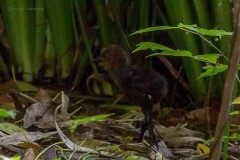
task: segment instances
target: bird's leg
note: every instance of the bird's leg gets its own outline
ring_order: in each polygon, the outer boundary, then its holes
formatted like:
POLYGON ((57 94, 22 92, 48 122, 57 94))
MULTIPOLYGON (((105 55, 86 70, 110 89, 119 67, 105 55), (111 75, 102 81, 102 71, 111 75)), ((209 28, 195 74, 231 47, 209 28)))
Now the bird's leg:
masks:
POLYGON ((142 140, 145 132, 146 132, 147 129, 149 124, 148 122, 146 113, 144 113, 144 118, 142 122, 141 127, 140 140, 142 140))
POLYGON ((149 124, 148 128, 150 139, 150 144, 155 144, 157 148, 158 151, 158 148, 159 150, 157 141, 156 136, 154 130, 155 129, 156 130, 154 126, 154 123, 153 122, 149 124), (151 137, 152 135, 152 139, 151 137))
POLYGON ((142 108, 144 114, 144 118, 142 122, 140 137, 141 141, 143 138, 144 134, 146 131, 147 129, 149 132, 149 137, 153 136, 152 137, 152 140, 150 137, 150 141, 156 144, 157 150, 158 148, 158 147, 155 134, 153 128, 154 130, 154 124, 152 118, 153 118, 152 115, 153 101, 151 96, 149 95, 144 95, 144 98, 146 98, 146 101, 143 103, 142 108))

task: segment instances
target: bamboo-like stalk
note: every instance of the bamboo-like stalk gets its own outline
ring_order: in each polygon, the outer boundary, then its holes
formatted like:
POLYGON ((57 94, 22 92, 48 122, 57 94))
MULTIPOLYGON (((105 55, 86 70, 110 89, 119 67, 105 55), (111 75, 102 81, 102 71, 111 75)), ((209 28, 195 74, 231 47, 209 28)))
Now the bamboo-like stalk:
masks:
POLYGON ((32 0, 17 0, 19 1, 11 0, 2 0, 1 3, 1 7, 4 23, 6 30, 7 34, 7 38, 9 42, 11 49, 11 56, 14 62, 16 68, 18 72, 23 72, 23 79, 26 81, 32 81, 33 65, 31 60, 32 58, 32 54, 34 51, 34 47, 35 45, 34 40, 31 39, 34 37, 34 12, 36 12, 30 9, 35 7, 34 6, 34 1, 32 0))
MULTIPOLYGON (((6 77, 7 73, 8 75, 8 70, 6 64, 5 64, 2 56, 1 56, 0 57, 0 80, 6 80, 7 75, 6 77)), ((0 54, 1 55, 1 53, 0 54)))
MULTIPOLYGON (((200 0, 202 1, 197 0, 193 0, 194 6, 196 10, 197 22, 198 20, 199 27, 204 28, 208 28, 206 29, 210 28, 210 22, 209 13, 207 9, 207 0, 200 0)), ((203 47, 202 49, 203 53, 208 54, 206 53, 210 53, 210 48, 208 44, 202 40, 202 47, 203 47)))
POLYGON ((111 9, 114 21, 116 25, 116 28, 118 32, 120 37, 121 37, 121 40, 122 44, 127 52, 127 53, 131 53, 129 52, 132 51, 131 45, 130 45, 127 37, 123 29, 120 16, 119 10, 119 6, 117 2, 118 1, 114 1, 112 0, 108 2, 109 5, 111 9))
MULTIPOLYGON (((232 10, 232 6, 229 0, 211 0, 211 5, 213 10, 215 22, 214 23, 214 27, 218 28, 216 29, 221 29, 229 32, 233 31, 233 19, 232 10)), ((229 57, 230 53, 231 37, 225 36, 226 37, 222 37, 220 41, 220 48, 222 52, 227 56, 225 57, 229 57)))
MULTIPOLYGON (((196 10, 196 14, 198 23, 198 26, 202 28, 211 28, 210 23, 210 18, 209 16, 210 14, 208 10, 208 5, 207 0, 203 0, 199 1, 200 0, 194 0, 193 2, 196 10)), ((209 85, 209 96, 221 97, 222 89, 222 79, 221 75, 217 75, 206 79, 210 82, 214 81, 214 85, 208 83, 209 85)), ((208 54, 217 51, 215 51, 209 47, 211 46, 203 40, 201 40, 201 49, 200 49, 202 53, 200 54, 208 54)), ((209 39, 212 40, 214 39, 209 39)))
POLYGON ((37 75, 39 71, 43 64, 44 52, 45 52, 46 44, 46 25, 45 12, 43 8, 44 8, 44 4, 42 0, 36 0, 35 4, 36 4, 35 8, 37 9, 41 9, 41 11, 37 11, 35 15, 35 36, 34 34, 35 42, 35 51, 32 60, 34 65, 33 70, 34 75, 37 75))
MULTIPOLYGON (((197 62, 190 59, 184 58, 182 60, 183 62, 184 70, 187 76, 189 83, 191 93, 196 102, 198 103, 203 101, 206 91, 206 85, 204 79, 197 80, 197 77, 202 73, 201 64, 197 62)), ((166 7, 168 13, 169 19, 172 25, 176 25, 180 23, 188 24, 192 24, 194 23, 192 15, 192 11, 188 1, 186 0, 164 0, 164 3, 166 7)), ((178 38, 173 41, 176 43, 177 48, 184 49, 186 49, 190 51, 195 55, 199 54, 197 38, 192 35, 186 33, 180 34, 179 33, 175 36, 178 38)))
POLYGON ((149 13, 150 15, 149 11, 150 3, 149 5, 150 1, 148 0, 142 0, 140 1, 139 2, 139 27, 140 29, 143 28, 149 27, 149 13))
MULTIPOLYGON (((211 5, 214 15, 214 20, 215 20, 213 25, 218 29, 221 29, 227 31, 233 31, 233 20, 232 9, 232 5, 230 1, 228 0, 211 0, 211 5)), ((231 37, 225 36, 227 37, 221 37, 221 39, 218 44, 220 49, 226 57, 228 57, 230 56, 231 42, 231 37)), ((239 92, 239 85, 236 81, 234 88, 233 98, 236 98, 239 92)), ((222 79, 225 79, 226 75, 225 73, 224 76, 223 75, 222 79)), ((229 63, 227 62, 225 61, 225 63, 229 63)))
POLYGON ((70 52, 70 49, 73 45, 73 35, 72 18, 73 14, 72 7, 72 0, 64 1, 66 0, 53 0, 49 1, 45 0, 45 8, 47 13, 47 17, 50 25, 51 33, 54 46, 56 55, 57 55, 57 69, 59 76, 59 78, 66 78, 68 75, 72 60, 74 54, 70 52))
POLYGON ((101 42, 103 46, 107 46, 107 45, 111 44, 112 40, 109 30, 110 26, 108 20, 109 22, 107 15, 107 10, 104 4, 105 2, 101 0, 94 0, 94 5, 96 12, 97 17, 98 25, 100 32, 100 36, 101 42))
MULTIPOLYGON (((53 36, 51 34, 50 27, 51 26, 47 25, 46 30, 46 50, 45 50, 43 66, 45 67, 43 69, 44 75, 42 76, 47 77, 54 77, 56 74, 56 64, 55 66, 56 59, 55 48, 53 42, 53 36)), ((40 72, 39 74, 41 74, 40 72)))
POLYGON ((78 1, 74 1, 74 4, 75 10, 77 14, 77 16, 79 23, 82 36, 86 49, 87 57, 87 59, 86 59, 90 65, 94 73, 98 73, 97 68, 95 63, 93 63, 93 56, 92 54, 90 41, 86 31, 82 15, 80 12, 78 1))

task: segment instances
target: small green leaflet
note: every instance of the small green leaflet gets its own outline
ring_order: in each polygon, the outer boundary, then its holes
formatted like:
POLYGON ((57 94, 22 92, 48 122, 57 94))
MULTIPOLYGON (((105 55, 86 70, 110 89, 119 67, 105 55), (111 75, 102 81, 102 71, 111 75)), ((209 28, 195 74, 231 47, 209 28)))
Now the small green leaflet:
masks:
POLYGON ((13 156, 15 157, 11 157, 10 160, 21 160, 21 156, 13 156))
POLYGON ((196 24, 190 25, 188 25, 180 23, 178 26, 179 29, 184 28, 186 28, 187 29, 195 32, 197 28, 197 25, 196 24))
POLYGON ((178 25, 179 29, 184 28, 185 28, 192 31, 196 32, 202 35, 215 36, 230 36, 234 33, 232 32, 228 32, 221 30, 212 29, 210 30, 202 28, 197 27, 197 25, 187 25, 179 23, 181 24, 178 25))
POLYGON ((235 132, 236 133, 233 133, 231 138, 235 139, 236 140, 240 140, 240 134, 235 132))
POLYGON ((0 109, 0 119, 7 118, 7 117, 11 117, 13 120, 16 116, 16 112, 12 110, 10 110, 0 109))
POLYGON ((226 36, 224 35, 228 36, 230 36, 234 33, 231 32, 227 32, 222 30, 209 30, 201 28, 200 29, 196 29, 196 32, 203 35, 214 36, 226 36))
POLYGON ((177 27, 167 26, 158 26, 150 27, 143 29, 141 29, 131 34, 130 35, 130 36, 136 34, 144 33, 148 32, 159 31, 175 29, 185 29, 198 33, 202 35, 215 36, 229 36, 233 35, 233 32, 228 32, 221 30, 213 29, 207 30, 209 29, 199 28, 196 24, 190 25, 183 24, 179 23, 177 27))
POLYGON ((127 160, 148 160, 144 157, 138 156, 130 156, 125 159, 127 160))
POLYGON ((150 27, 143 29, 141 29, 131 34, 130 35, 130 36, 136 34, 148 32, 158 31, 167 30, 174 29, 178 29, 178 27, 164 26, 156 26, 154 27, 150 27))
POLYGON ((234 111, 230 113, 231 117, 233 115, 239 115, 240 113, 240 111, 234 111))
POLYGON ((174 51, 174 50, 170 48, 163 45, 157 44, 158 43, 148 42, 141 42, 141 43, 137 45, 137 47, 133 52, 139 51, 142 50, 147 50, 149 49, 153 51, 157 50, 170 51, 174 51))
POLYGON ((72 126, 70 126, 70 130, 73 131, 77 128, 78 125, 90 122, 98 121, 106 118, 112 115, 115 115, 113 114, 99 114, 101 115, 90 116, 90 117, 74 120, 72 122, 72 126))
POLYGON ((173 56, 188 57, 193 57, 191 52, 184 50, 176 50, 172 51, 164 51, 160 53, 156 53, 146 56, 147 57, 157 56, 162 55, 169 56, 173 56))
POLYGON ((202 77, 212 76, 222 72, 226 70, 227 70, 228 66, 226 65, 220 65, 216 66, 204 66, 203 69, 207 70, 201 74, 197 79, 204 78, 202 77))
POLYGON ((218 54, 205 54, 203 55, 197 55, 192 58, 194 58, 201 61, 209 63, 216 64, 217 63, 217 59, 221 56, 218 54))
POLYGON ((232 104, 240 104, 240 97, 237 97, 237 98, 233 100, 232 104))
POLYGON ((12 134, 21 132, 25 132, 26 131, 22 128, 21 128, 14 124, 10 123, 0 123, 0 131, 2 131, 8 134, 12 134))

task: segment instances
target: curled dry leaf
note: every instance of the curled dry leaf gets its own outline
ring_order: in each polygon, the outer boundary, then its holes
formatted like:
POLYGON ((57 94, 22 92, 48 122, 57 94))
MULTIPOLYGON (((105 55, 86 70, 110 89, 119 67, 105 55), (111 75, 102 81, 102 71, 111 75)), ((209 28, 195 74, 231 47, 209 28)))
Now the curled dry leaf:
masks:
MULTIPOLYGON (((29 108, 27 109, 23 119, 24 123, 22 127, 27 128, 33 125, 44 129, 55 128, 54 119, 54 112, 58 104, 53 102, 46 93, 42 90, 38 93, 39 101, 36 103, 31 104, 29 108)), ((67 110, 69 99, 63 92, 53 99, 57 102, 59 102, 58 99, 62 99, 61 103, 62 105, 60 113, 57 116, 59 122, 65 122, 70 119, 70 115, 67 112, 67 110)), ((60 123, 62 127, 65 123, 60 123)))
POLYGON ((23 127, 26 128, 30 127, 30 126, 34 125, 40 128, 50 128, 54 127, 53 123, 52 123, 54 119, 54 109, 56 108, 56 104, 53 104, 55 103, 48 101, 50 102, 40 102, 32 104, 26 111, 26 112, 23 119, 24 122, 23 127))
POLYGON ((177 148, 178 147, 188 146, 193 147, 196 143, 201 142, 205 142, 203 139, 203 138, 205 135, 206 134, 197 131, 193 131, 182 126, 173 127, 173 126, 167 128, 163 126, 159 125, 161 126, 156 126, 157 131, 158 131, 163 139, 169 147, 177 148))

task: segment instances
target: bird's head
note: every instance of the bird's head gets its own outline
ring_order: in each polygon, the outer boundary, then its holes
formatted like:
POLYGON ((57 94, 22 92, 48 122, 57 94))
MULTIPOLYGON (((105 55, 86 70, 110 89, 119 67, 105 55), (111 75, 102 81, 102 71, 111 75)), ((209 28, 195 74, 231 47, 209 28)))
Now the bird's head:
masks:
POLYGON ((109 46, 104 48, 100 51, 100 55, 97 57, 96 61, 99 65, 100 66, 104 69, 108 71, 113 69, 117 67, 122 65, 129 64, 129 61, 127 56, 126 53, 123 48, 118 45, 111 45, 109 46))

